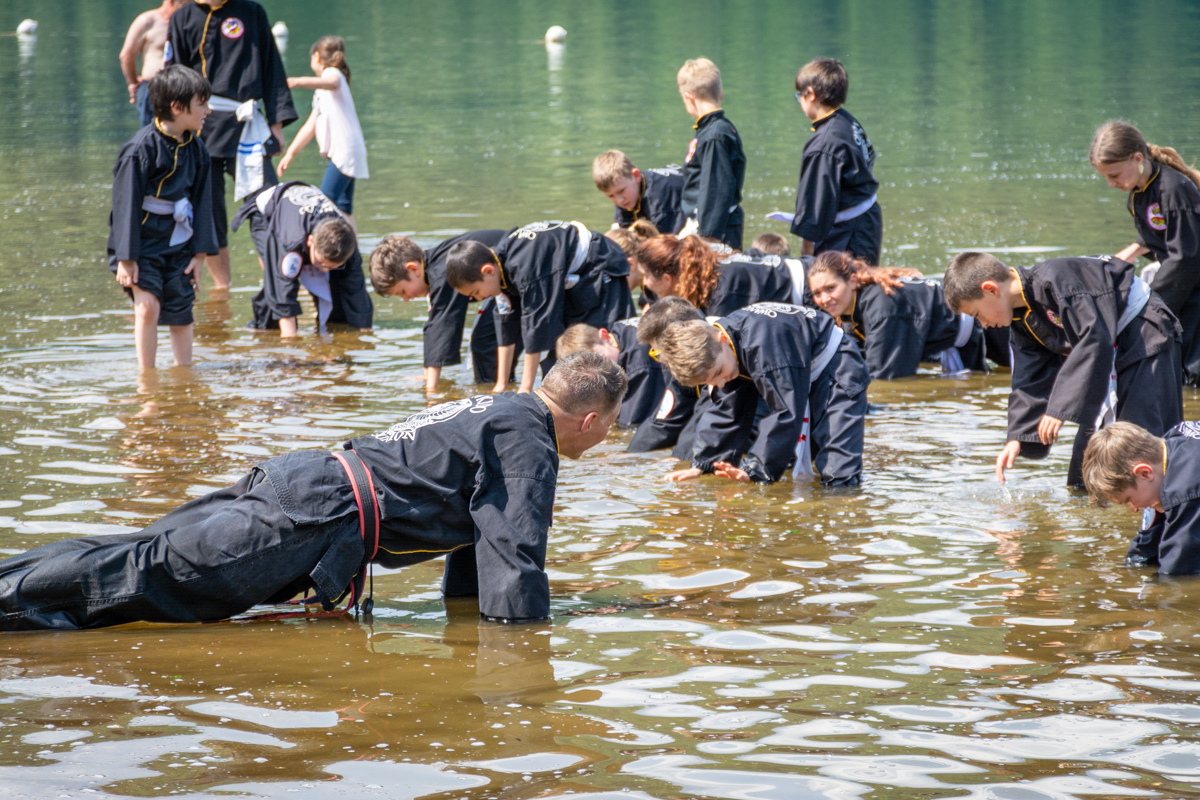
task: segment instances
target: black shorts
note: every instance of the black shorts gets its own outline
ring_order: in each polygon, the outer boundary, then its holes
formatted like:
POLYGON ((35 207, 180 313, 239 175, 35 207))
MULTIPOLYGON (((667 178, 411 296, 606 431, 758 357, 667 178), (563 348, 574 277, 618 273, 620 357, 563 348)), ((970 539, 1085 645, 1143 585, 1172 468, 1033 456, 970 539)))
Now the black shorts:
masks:
MULTIPOLYGON (((156 256, 139 256, 138 261, 138 278, 136 285, 143 290, 153 294, 160 302, 158 325, 179 326, 192 324, 195 290, 190 276, 184 273, 192 257, 191 253, 169 253, 156 256)), ((132 298, 132 290, 126 287, 124 292, 132 298)), ((110 267, 115 271, 116 267, 115 261, 110 267)))

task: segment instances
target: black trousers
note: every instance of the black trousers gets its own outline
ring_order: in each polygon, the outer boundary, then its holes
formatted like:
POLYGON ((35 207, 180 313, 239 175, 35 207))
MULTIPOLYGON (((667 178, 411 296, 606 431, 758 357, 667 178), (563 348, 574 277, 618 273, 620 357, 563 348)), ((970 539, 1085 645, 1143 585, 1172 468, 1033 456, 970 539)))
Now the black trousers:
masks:
POLYGON ((843 340, 833 360, 811 388, 809 393, 811 449, 814 469, 824 486, 857 486, 861 481, 865 419, 868 404, 866 390, 869 378, 865 364, 857 353, 857 346, 848 335, 843 340))
POLYGON ((827 251, 848 251, 872 265, 878 264, 881 252, 882 230, 882 213, 880 205, 877 201, 868 211, 850 220, 834 224, 827 236, 820 242, 814 243, 814 256, 827 251))
POLYGON ((285 513, 271 481, 257 467, 233 486, 190 501, 141 532, 123 535, 66 539, 0 562, 0 630, 73 629, 109 626, 136 621, 165 622, 202 622, 223 620, 258 604, 281 602, 314 587, 320 597, 331 602, 342 594, 359 568, 363 552, 356 511, 316 524, 298 524, 285 513))

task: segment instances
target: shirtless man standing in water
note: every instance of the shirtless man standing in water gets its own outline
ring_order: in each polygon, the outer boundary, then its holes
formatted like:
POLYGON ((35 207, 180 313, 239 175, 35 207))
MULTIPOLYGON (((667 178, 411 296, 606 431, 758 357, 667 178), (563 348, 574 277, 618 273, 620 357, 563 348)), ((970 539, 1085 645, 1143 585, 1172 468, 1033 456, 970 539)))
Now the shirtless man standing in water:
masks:
POLYGON ((169 18, 174 12, 192 0, 163 0, 161 7, 139 14, 130 27, 119 56, 122 71, 127 81, 131 104, 137 104, 141 126, 150 125, 155 116, 149 102, 147 87, 148 81, 164 67, 164 46, 167 40, 169 18), (140 54, 142 61, 142 68, 139 76, 136 60, 140 54))

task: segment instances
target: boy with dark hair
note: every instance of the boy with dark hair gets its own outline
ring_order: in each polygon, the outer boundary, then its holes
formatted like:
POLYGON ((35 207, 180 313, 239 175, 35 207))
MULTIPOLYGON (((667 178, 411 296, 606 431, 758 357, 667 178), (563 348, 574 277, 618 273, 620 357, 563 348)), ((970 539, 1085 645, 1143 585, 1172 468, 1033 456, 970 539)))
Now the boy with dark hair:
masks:
POLYGON ((621 249, 611 240, 589 230, 581 222, 543 221, 515 229, 493 249, 474 241, 459 241, 447 253, 447 282, 457 291, 476 301, 496 297, 497 375, 496 391, 506 390, 518 342, 524 347, 525 355, 519 392, 532 391, 543 355, 551 352, 558 337, 573 323, 583 322, 602 328, 635 314, 628 283, 629 263, 621 249))
POLYGON ((234 217, 231 228, 236 231, 244 221, 249 220, 253 240, 264 265, 264 286, 253 299, 254 318, 248 327, 265 330, 278 328, 283 337, 294 337, 297 333, 297 318, 302 310, 297 296, 301 284, 313 295, 317 306, 319 329, 324 329, 327 323, 342 323, 364 330, 372 326, 373 305, 366 289, 355 231, 349 220, 319 189, 303 182, 293 181, 263 189, 251 196, 234 217))
POLYGON ((823 485, 852 486, 860 483, 868 374, 859 350, 830 316, 813 309, 781 303, 756 303, 711 323, 699 320, 670 324, 655 338, 654 347, 676 381, 685 386, 710 385, 712 401, 698 420, 691 468, 666 474, 665 481, 687 480, 708 472, 741 482, 776 482, 790 466, 794 477, 810 474, 814 465, 823 485), (755 414, 761 402, 766 404, 765 417, 755 414))
POLYGON ((813 123, 813 132, 803 149, 795 212, 790 231, 804 240, 802 254, 817 255, 828 250, 851 252, 871 265, 878 264, 881 250, 882 212, 877 200, 878 183, 873 175, 875 152, 861 125, 843 108, 848 90, 848 77, 839 61, 821 57, 808 63, 798 73, 795 82, 796 98, 804 113, 813 123))
POLYGON ((687 221, 679 236, 693 233, 723 242, 736 250, 741 250, 744 215, 740 205, 746 165, 746 158, 739 134, 722 109, 723 91, 719 69, 707 57, 687 61, 677 74, 677 86, 688 114, 694 118, 696 135, 690 143, 684 166, 684 183, 681 195, 681 210, 687 221))
POLYGON ((216 234, 212 223, 211 164, 207 150, 198 135, 208 114, 209 85, 206 79, 186 67, 168 66, 150 80, 149 94, 156 116, 154 123, 143 128, 122 146, 115 165, 107 251, 110 268, 135 303, 135 345, 140 370, 154 369, 159 325, 169 326, 175 365, 190 365, 192 356, 192 333, 195 272, 206 255, 217 251, 216 234))
POLYGON ((213 215, 220 252, 207 262, 216 287, 229 287, 228 216, 225 199, 225 174, 235 177, 235 201, 279 182, 269 156, 280 153, 285 145, 282 128, 298 118, 287 83, 287 76, 264 8, 252 0, 195 0, 172 14, 163 61, 193 68, 211 82, 213 95, 210 102, 213 112, 202 137, 213 159, 213 215))
POLYGON ((1127 505, 1131 510, 1143 512, 1141 526, 1128 551, 1125 563, 1130 566, 1157 566, 1159 574, 1200 574, 1200 449, 1200 424, 1186 421, 1174 427, 1161 438, 1132 423, 1117 422, 1096 433, 1087 444, 1083 462, 1083 481, 1096 505, 1106 507, 1111 503, 1127 505))
MULTIPOLYGON (((392 570, 446 555, 442 591, 445 596, 478 595, 480 615, 497 622, 522 622, 548 618, 551 604, 545 557, 561 455, 574 460, 604 439, 618 412, 626 381, 617 365, 591 352, 581 352, 561 360, 535 394, 472 397, 433 407, 379 433, 350 440, 341 452, 299 451, 262 462, 233 486, 190 501, 139 533, 68 539, 0 561, 0 630, 95 628, 132 622, 212 622, 312 591, 305 601, 332 610, 347 594, 352 607, 363 597, 364 577, 372 561, 392 570)), ((362 606, 370 613, 371 597, 362 606)))
POLYGON ((943 283, 943 296, 952 310, 973 316, 985 327, 1011 327, 1012 387, 1008 407, 1008 441, 996 460, 996 473, 1001 483, 1019 455, 1037 459, 1047 455, 1065 420, 1079 424, 1067 479, 1069 487, 1083 485, 1082 464, 1085 447, 1093 432, 1116 420, 1135 422, 1158 436, 1183 420, 1180 326, 1165 304, 1134 271, 1133 265, 1111 256, 1049 259, 1030 268, 1010 268, 986 252, 963 252, 950 261, 943 283))
MULTIPOLYGON (((409 300, 428 297, 429 313, 423 328, 423 351, 426 392, 436 391, 443 368, 461 363, 462 337, 470 299, 454 290, 446 280, 446 257, 451 247, 461 241, 476 241, 487 247, 495 247, 510 231, 499 229, 471 231, 443 241, 427 251, 407 236, 396 234, 385 237, 370 255, 369 264, 371 282, 377 294, 409 300)), ((489 299, 480 304, 471 332, 470 349, 475 382, 497 382, 496 367, 497 343, 495 334, 494 301, 489 299)))
POLYGON ((660 169, 639 170, 621 150, 607 150, 593 161, 593 179, 598 189, 614 203, 614 225, 625 229, 641 218, 650 221, 659 232, 674 233, 680 230, 686 221, 680 207, 680 197, 684 180, 680 167, 672 164, 660 169))

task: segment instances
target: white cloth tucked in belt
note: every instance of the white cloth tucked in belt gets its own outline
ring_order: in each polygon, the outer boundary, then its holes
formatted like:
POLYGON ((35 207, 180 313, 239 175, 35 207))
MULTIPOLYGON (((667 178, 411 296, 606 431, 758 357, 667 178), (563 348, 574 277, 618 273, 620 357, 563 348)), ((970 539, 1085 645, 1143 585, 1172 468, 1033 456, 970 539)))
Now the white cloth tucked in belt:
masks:
POLYGON ((332 310, 332 298, 328 272, 319 269, 311 265, 306 265, 302 270, 299 276, 300 282, 317 301, 319 328, 324 328, 332 310))
POLYGON ((792 304, 802 306, 803 302, 806 285, 806 274, 804 264, 801 259, 791 258, 784 258, 784 263, 788 270, 791 276, 793 284, 792 297, 792 304))
POLYGON ((943 351, 941 357, 942 374, 955 374, 967 371, 959 349, 966 345, 970 338, 975 321, 973 317, 966 314, 959 314, 959 330, 953 346, 943 351))
MULTIPOLYGON (((812 464, 810 427, 811 411, 811 399, 806 404, 799 438, 796 447, 796 459, 792 469, 793 479, 812 475, 812 464)), ((812 387, 830 365, 844 338, 844 334, 840 326, 835 322, 832 326, 829 338, 823 349, 813 360, 810 366, 810 396, 812 387)))
POLYGON ((851 220, 867 212, 877 201, 877 194, 873 194, 872 196, 856 205, 837 212, 835 219, 835 223, 851 220))
POLYGON ((1119 318, 1113 337, 1113 360, 1108 382, 1107 391, 1094 425, 1097 431, 1116 420, 1117 392, 1117 372, 1116 368, 1117 352, 1117 340, 1121 332, 1142 312, 1151 296, 1151 289, 1148 283, 1140 277, 1134 276, 1129 292, 1126 306, 1119 318))
POLYGON ((689 235, 699 235, 698 219, 694 217, 689 217, 684 226, 676 236, 681 239, 689 235))
POLYGON ((262 187, 264 183, 265 142, 271 137, 270 127, 255 98, 241 102, 213 94, 208 103, 213 111, 234 113, 238 121, 243 122, 237 150, 235 174, 235 200, 239 200, 262 187))
POLYGON ((587 257, 590 248, 591 232, 584 224, 578 221, 572 221, 568 224, 575 227, 578 233, 578 241, 571 261, 568 267, 565 283, 565 287, 568 291, 578 284, 580 279, 578 273, 587 257))
POLYGON ((1159 269, 1161 268, 1161 262, 1156 261, 1147 265, 1141 272, 1141 278, 1148 284, 1152 285, 1159 269))
POLYGON ((174 202, 157 197, 145 196, 142 205, 143 210, 154 214, 174 217, 175 225, 170 240, 170 245, 175 246, 189 241, 193 235, 193 208, 190 200, 186 197, 174 202))

